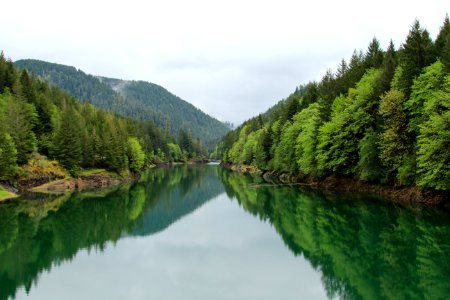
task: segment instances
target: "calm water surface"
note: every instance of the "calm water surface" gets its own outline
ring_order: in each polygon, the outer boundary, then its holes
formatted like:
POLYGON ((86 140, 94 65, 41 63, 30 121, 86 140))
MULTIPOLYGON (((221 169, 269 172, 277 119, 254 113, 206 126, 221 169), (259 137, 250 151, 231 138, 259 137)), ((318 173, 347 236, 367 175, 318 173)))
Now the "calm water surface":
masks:
POLYGON ((217 166, 181 166, 173 168, 151 170, 143 176, 140 182, 132 186, 127 185, 97 192, 86 192, 60 196, 29 195, 26 199, 0 204, 0 299, 373 299, 450 299, 450 215, 438 211, 401 207, 380 200, 320 193, 291 186, 273 186, 265 184, 260 178, 226 171, 217 166))

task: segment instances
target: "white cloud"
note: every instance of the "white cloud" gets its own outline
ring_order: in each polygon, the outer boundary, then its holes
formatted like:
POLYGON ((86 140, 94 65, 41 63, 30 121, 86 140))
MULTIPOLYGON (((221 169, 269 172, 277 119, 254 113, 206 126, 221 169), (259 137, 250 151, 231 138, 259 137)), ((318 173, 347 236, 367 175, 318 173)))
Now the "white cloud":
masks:
POLYGON ((174 1, 77 1, 72 3, 65 1, 17 1, 2 3, 3 14, 0 23, 0 48, 13 59, 34 58, 71 65, 90 73, 119 78, 147 80, 161 85, 219 119, 232 121, 238 123, 263 111, 294 90, 295 86, 313 79, 320 79, 326 68, 334 68, 342 57, 348 58, 354 49, 365 49, 373 36, 377 36, 384 48, 392 37, 397 46, 403 42, 416 16, 435 38, 447 11, 448 1, 433 1, 433 5, 424 5, 422 1, 287 1, 174 1))

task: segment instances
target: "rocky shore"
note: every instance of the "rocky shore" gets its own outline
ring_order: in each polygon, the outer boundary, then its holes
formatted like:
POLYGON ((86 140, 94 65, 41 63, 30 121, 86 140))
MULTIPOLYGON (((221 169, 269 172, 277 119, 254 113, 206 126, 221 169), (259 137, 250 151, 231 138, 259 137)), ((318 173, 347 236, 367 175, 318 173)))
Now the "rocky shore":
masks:
POLYGON ((272 171, 263 171, 254 166, 226 164, 221 163, 221 167, 243 173, 248 173, 257 174, 263 177, 265 181, 273 183, 292 184, 306 185, 312 188, 324 190, 344 192, 357 192, 366 193, 383 197, 395 202, 407 203, 415 205, 418 204, 444 208, 450 211, 450 196, 448 191, 441 191, 429 190, 414 186, 410 187, 404 186, 388 186, 373 184, 349 178, 328 177, 322 178, 300 175, 292 175, 284 173, 279 173, 272 171))

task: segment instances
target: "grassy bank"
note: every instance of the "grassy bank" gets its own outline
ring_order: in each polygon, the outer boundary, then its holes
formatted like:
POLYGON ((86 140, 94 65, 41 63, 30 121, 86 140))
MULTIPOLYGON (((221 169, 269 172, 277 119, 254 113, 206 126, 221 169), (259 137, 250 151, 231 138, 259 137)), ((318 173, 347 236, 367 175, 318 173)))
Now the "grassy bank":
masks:
POLYGON ((9 191, 2 186, 0 184, 0 202, 5 200, 10 199, 17 197, 18 197, 18 195, 14 193, 9 191))

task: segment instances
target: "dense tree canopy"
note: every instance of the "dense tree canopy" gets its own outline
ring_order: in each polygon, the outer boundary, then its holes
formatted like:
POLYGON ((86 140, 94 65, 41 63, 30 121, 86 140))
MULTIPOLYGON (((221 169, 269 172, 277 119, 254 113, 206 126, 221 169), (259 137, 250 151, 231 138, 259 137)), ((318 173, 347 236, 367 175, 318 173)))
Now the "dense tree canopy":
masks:
MULTIPOLYGON (((21 175, 20 166, 27 164, 33 153, 39 153, 59 162, 63 167, 73 175, 77 175, 82 168, 103 168, 120 173, 129 170, 137 172, 146 166, 165 161, 179 161, 189 159, 203 159, 207 157, 207 151, 201 142, 190 135, 187 136, 181 148, 177 145, 169 132, 164 132, 150 121, 139 121, 118 116, 111 112, 96 108, 91 103, 79 101, 60 89, 52 86, 34 75, 30 75, 25 71, 15 68, 12 62, 6 59, 2 52, 0 59, 0 180, 9 180, 21 175)), ((184 129, 181 132, 191 132, 184 129)))
POLYGON ((235 164, 251 164, 263 170, 314 176, 338 175, 373 182, 395 184, 417 185, 427 188, 446 190, 450 189, 450 127, 450 101, 448 56, 450 43, 450 24, 447 16, 434 43, 426 29, 421 27, 419 21, 415 20, 405 41, 397 51, 391 41, 386 51, 382 50, 377 39, 373 39, 365 53, 355 50, 349 63, 342 59, 335 74, 329 69, 320 82, 311 82, 296 88, 294 93, 274 106, 258 118, 252 118, 223 138, 219 146, 219 151, 224 161, 235 164))
POLYGON ((153 122, 158 128, 163 129, 172 136, 176 136, 180 130, 190 128, 194 139, 200 139, 204 145, 211 149, 220 138, 229 130, 228 126, 211 117, 184 100, 171 93, 162 87, 152 83, 141 81, 130 81, 89 75, 73 67, 36 60, 20 60, 13 63, 17 66, 34 73, 48 80, 50 84, 61 88, 82 102, 87 101, 98 107, 110 110, 123 116, 131 117, 138 120, 153 122))

